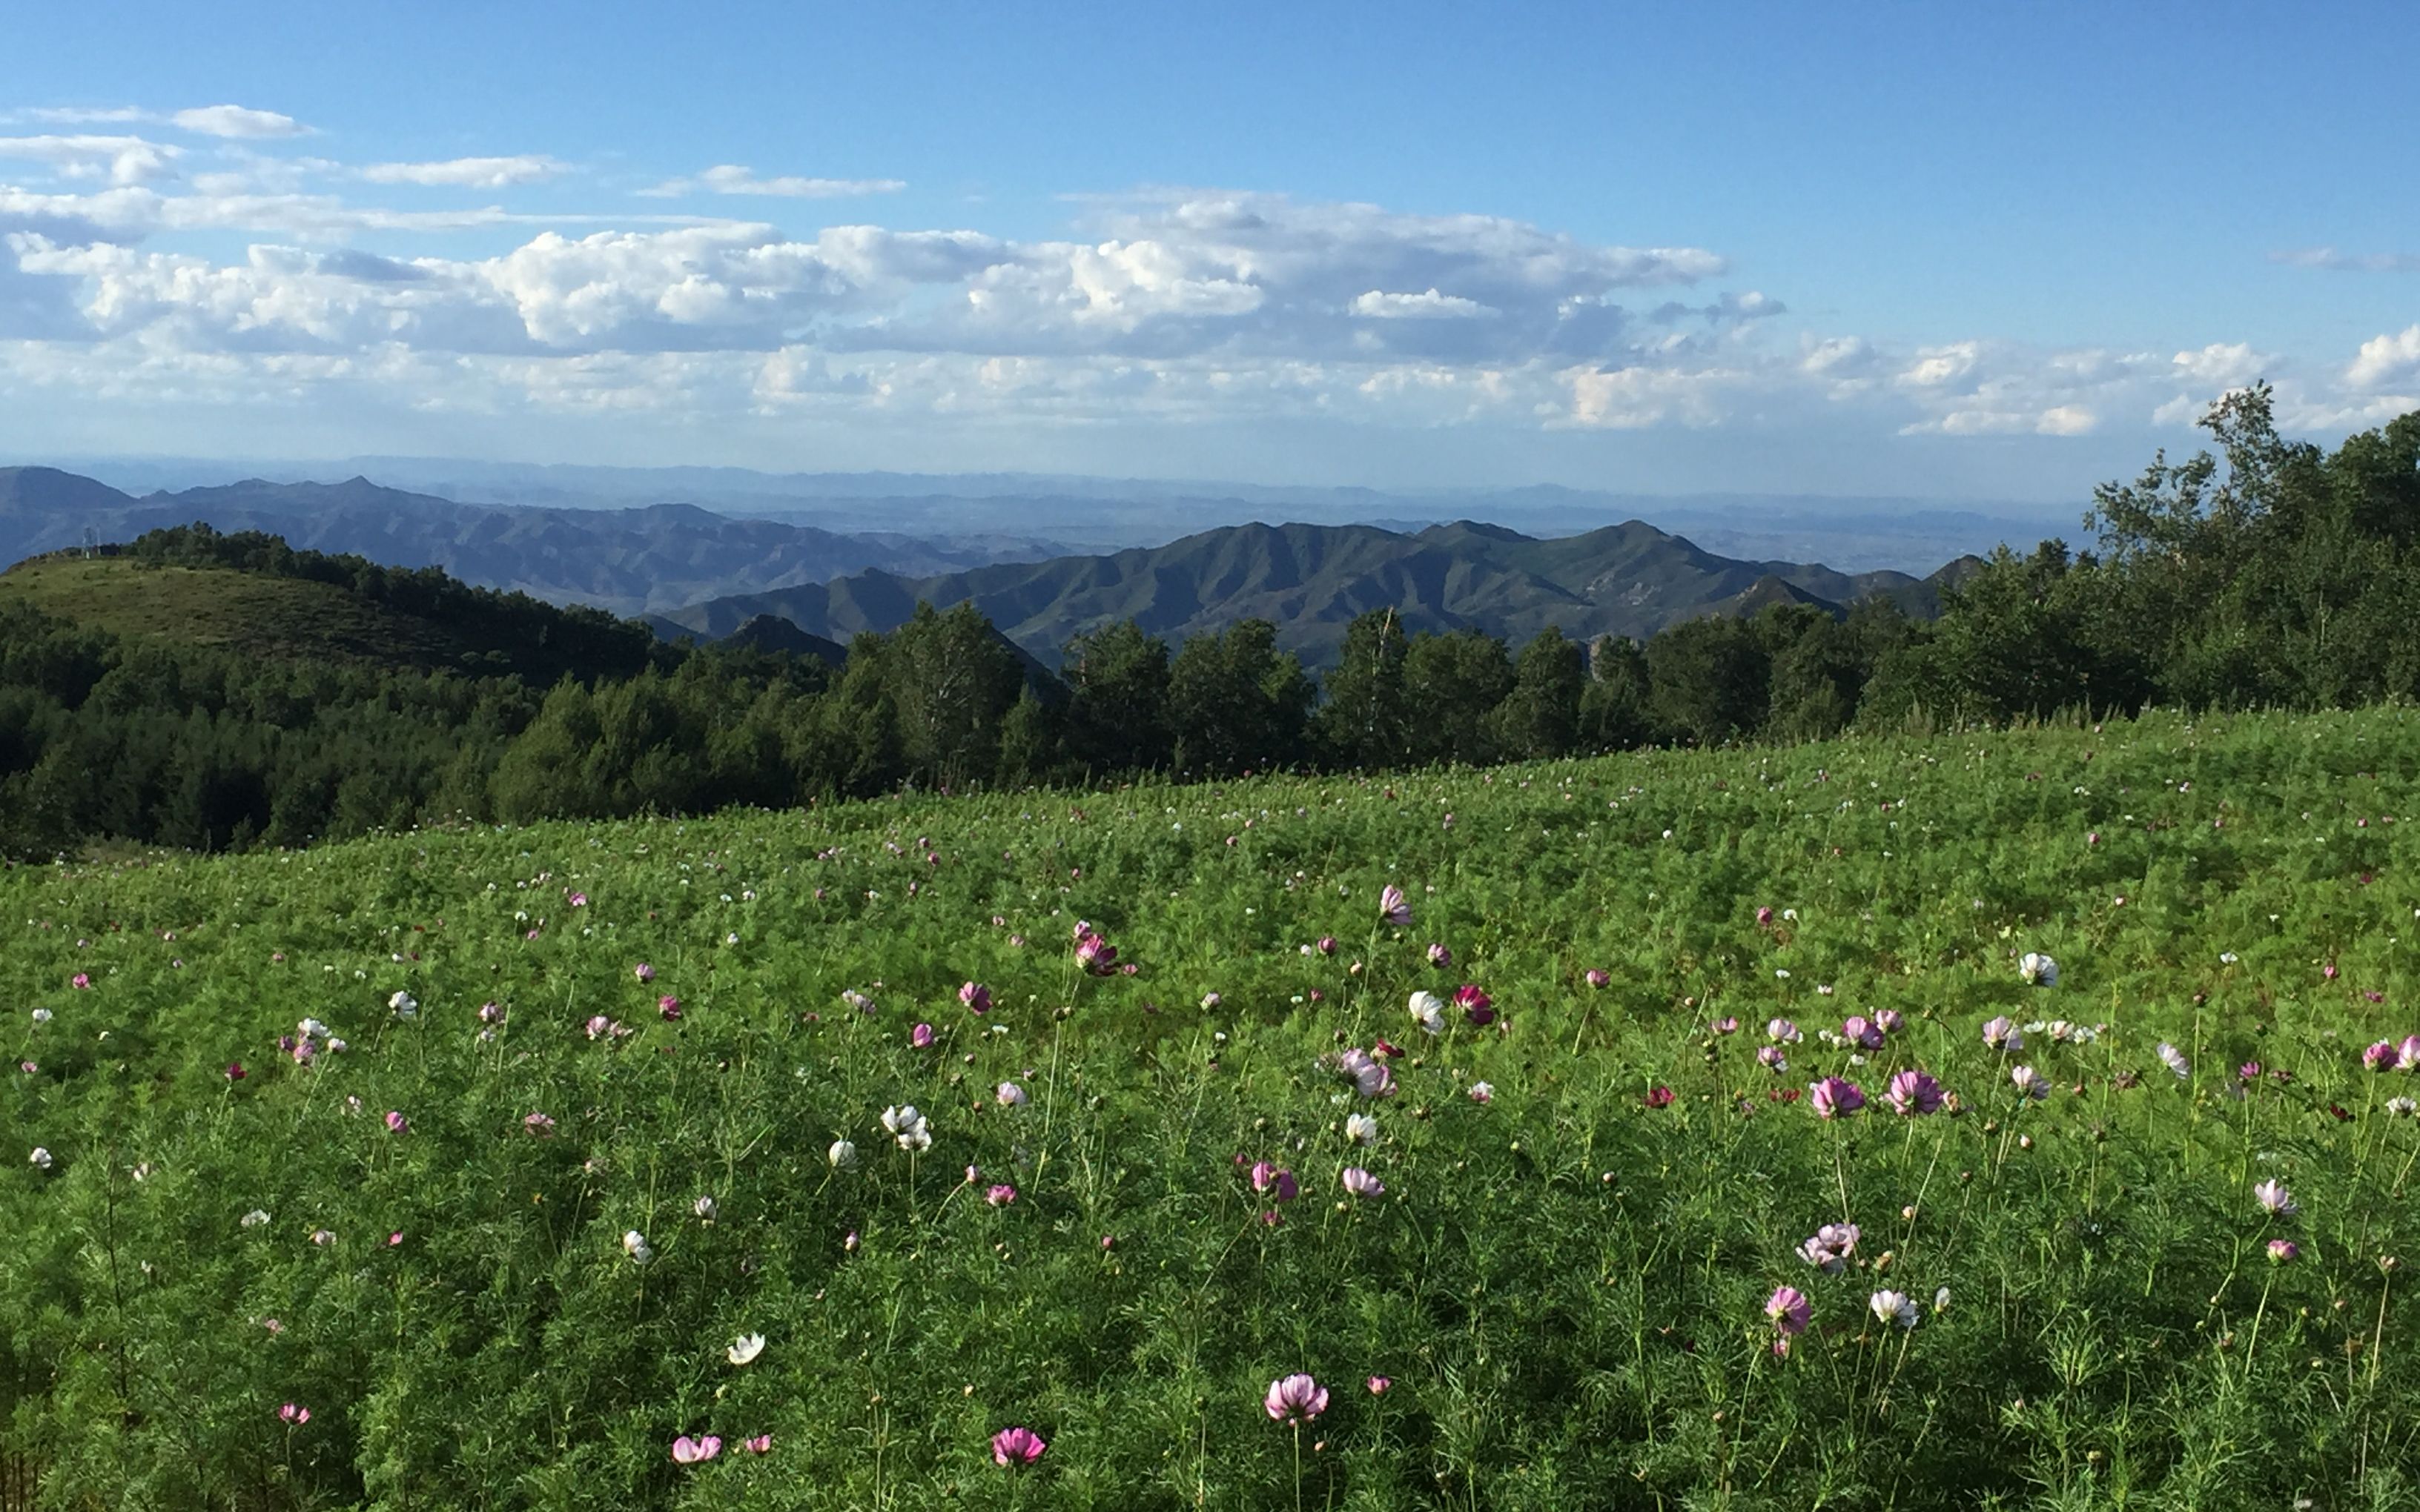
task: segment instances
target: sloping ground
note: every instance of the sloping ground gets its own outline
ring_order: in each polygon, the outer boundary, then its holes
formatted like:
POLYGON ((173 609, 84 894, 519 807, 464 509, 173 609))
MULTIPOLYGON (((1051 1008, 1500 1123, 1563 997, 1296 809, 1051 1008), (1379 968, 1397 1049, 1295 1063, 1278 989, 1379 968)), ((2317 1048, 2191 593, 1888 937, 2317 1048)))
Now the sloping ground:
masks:
POLYGON ((1280 642, 1316 668, 1331 662, 1349 621, 1370 609, 1393 608, 1413 633, 1475 626, 1519 642, 1552 625, 1581 640, 1610 634, 1643 638, 1679 620, 1710 613, 1741 612, 1785 597, 1837 611, 1860 598, 1886 597, 1916 616, 1938 610, 1937 582, 1889 571, 1848 576, 1816 564, 1733 562, 1636 520, 1575 537, 1544 540, 1466 520, 1406 534, 1366 526, 1246 525, 1202 532, 1156 548, 994 566, 918 579, 874 572, 781 591, 717 599, 663 616, 664 621, 708 637, 725 636, 760 614, 779 615, 810 633, 842 640, 861 630, 888 630, 906 619, 921 598, 943 607, 970 600, 1014 641, 1052 662, 1071 637, 1125 618, 1174 641, 1253 617, 1277 623, 1280 642))

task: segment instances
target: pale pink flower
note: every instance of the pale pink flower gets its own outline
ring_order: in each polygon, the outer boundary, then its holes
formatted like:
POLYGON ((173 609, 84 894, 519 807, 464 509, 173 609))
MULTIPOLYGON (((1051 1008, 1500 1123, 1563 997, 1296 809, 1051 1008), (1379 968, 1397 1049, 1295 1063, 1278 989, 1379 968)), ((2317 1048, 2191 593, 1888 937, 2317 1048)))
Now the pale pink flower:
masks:
POLYGON ((685 1435, 675 1439, 671 1451, 672 1457, 676 1462, 686 1465, 699 1463, 717 1458, 721 1448, 721 1441, 718 1436, 707 1434, 692 1438, 685 1435))
POLYGON ((1317 1419, 1327 1408, 1330 1395, 1308 1374, 1296 1374, 1272 1381, 1264 1398, 1264 1410, 1273 1421, 1296 1424, 1317 1419))

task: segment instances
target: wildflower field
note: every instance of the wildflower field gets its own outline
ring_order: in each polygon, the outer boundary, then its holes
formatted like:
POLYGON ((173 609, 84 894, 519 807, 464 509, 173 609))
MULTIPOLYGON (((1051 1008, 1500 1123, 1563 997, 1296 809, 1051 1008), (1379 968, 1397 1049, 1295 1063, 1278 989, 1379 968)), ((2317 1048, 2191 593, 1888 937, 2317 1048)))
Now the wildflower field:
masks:
POLYGON ((1400 776, 898 800, 694 821, 421 832, 277 856, 137 857, 0 872, 0 995, 10 1062, 0 1108, 0 1505, 54 1507, 1221 1507, 2410 1506, 2420 1501, 2420 1324, 2402 1261, 2420 1263, 2420 725, 2384 710, 1902 737, 1400 776))

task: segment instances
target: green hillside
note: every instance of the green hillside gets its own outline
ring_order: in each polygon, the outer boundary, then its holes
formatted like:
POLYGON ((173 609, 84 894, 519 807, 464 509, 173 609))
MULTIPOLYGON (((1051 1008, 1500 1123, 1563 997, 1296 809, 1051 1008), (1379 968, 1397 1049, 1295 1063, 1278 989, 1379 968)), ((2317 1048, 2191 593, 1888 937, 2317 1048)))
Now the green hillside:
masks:
POLYGON ((1891 572, 1844 575, 1818 565, 1731 561, 1637 521, 1566 538, 1542 540, 1467 521, 1404 534, 1367 526, 1247 525, 1206 532, 1155 548, 988 566, 921 579, 876 572, 707 602, 657 619, 659 627, 724 637, 759 614, 779 614, 813 634, 844 640, 858 631, 892 629, 923 600, 943 607, 970 602, 1014 641, 1045 660, 1054 660, 1070 639, 1129 619, 1150 633, 1177 640, 1257 617, 1279 625, 1279 644, 1315 667, 1331 665, 1356 615, 1390 609, 1410 633, 1475 627, 1519 644, 1552 625, 1582 643, 1608 634, 1643 640, 1668 625, 1700 615, 1741 612, 1784 597, 1838 611, 1864 598, 1885 598, 1918 618, 1938 612, 1940 582, 1891 572))
POLYGON ((2407 1506, 2415 1491, 2420 1158, 2420 775, 2411 710, 2120 723, 1555 763, 1474 771, 895 800, 686 821, 439 829, 293 853, 0 871, 0 1024, 13 1063, 0 1106, 0 1458, 35 1505, 815 1508, 1400 1508, 2407 1506), (1022 1427, 1047 1445, 1030 1466, 996 1463, 994 1437, 1022 1427))

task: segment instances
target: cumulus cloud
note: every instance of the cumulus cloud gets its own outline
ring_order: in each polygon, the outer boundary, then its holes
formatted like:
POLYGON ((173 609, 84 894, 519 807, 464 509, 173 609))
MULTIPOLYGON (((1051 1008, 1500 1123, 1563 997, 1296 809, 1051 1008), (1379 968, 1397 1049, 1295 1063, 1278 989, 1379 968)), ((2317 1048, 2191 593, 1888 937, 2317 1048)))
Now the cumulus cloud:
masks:
POLYGON ((2420 323, 2397 333, 2381 334, 2365 342, 2345 374, 2346 381, 2355 389, 2373 390, 2393 382, 2420 378, 2420 323))
POLYGON ((237 139, 269 139, 302 135, 305 130, 292 117, 274 112, 225 104, 177 111, 169 118, 171 123, 188 131, 214 137, 237 139))
POLYGON ((734 164, 712 166, 695 177, 671 179, 637 193, 647 197, 675 197, 703 191, 718 194, 804 198, 831 198, 896 193, 908 187, 903 180, 889 178, 841 178, 785 176, 760 178, 751 168, 734 164))
POLYGON ((73 179, 105 177, 116 185, 132 185, 171 174, 171 161, 181 154, 178 148, 130 135, 40 135, 0 138, 0 158, 39 162, 63 177, 73 179))
POLYGON ((1356 297, 1349 307, 1354 315, 1374 318, 1455 318, 1491 315, 1497 312, 1474 301, 1444 294, 1433 286, 1422 294, 1405 294, 1369 290, 1356 297))
POLYGON ((362 178, 375 183, 459 187, 496 190, 544 180, 569 172, 569 165, 546 155, 524 155, 506 157, 475 157, 430 162, 377 163, 360 169, 362 178))

